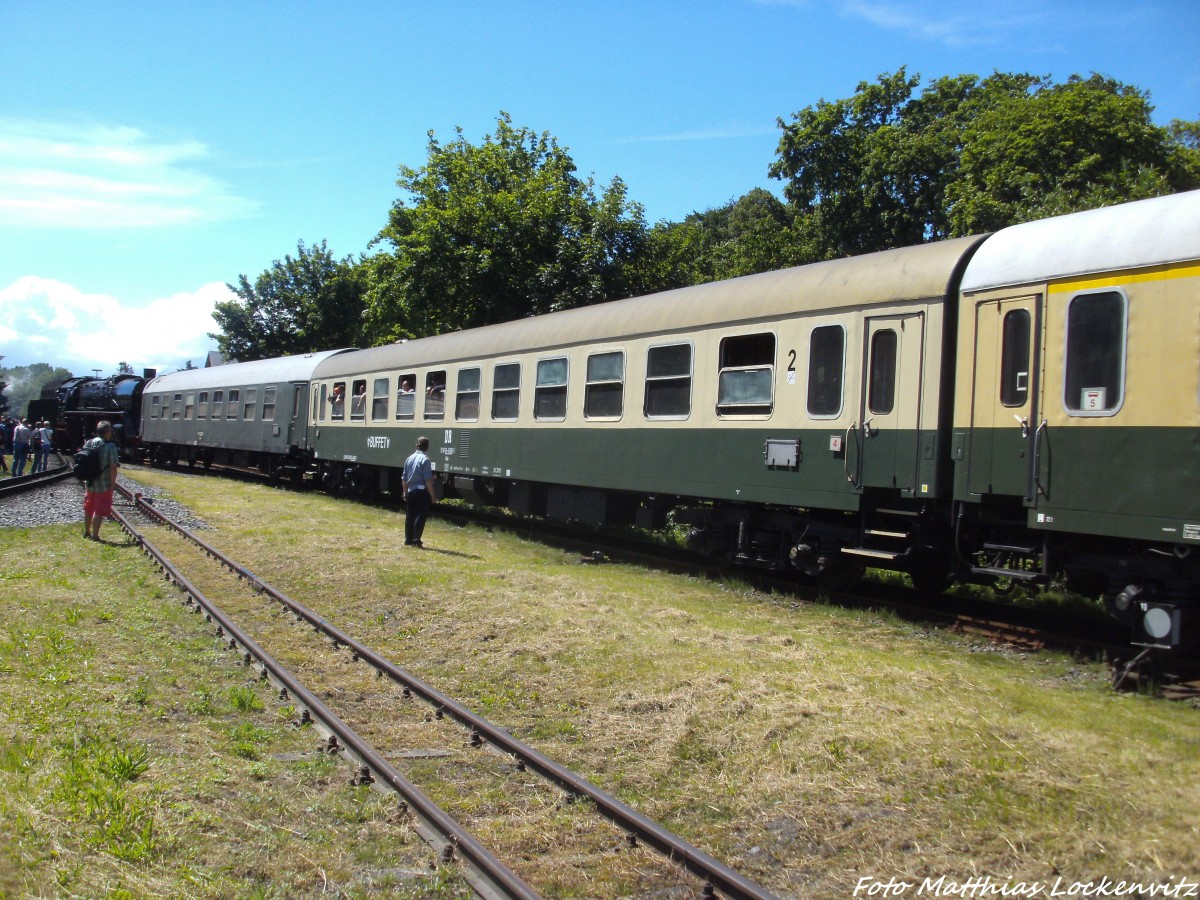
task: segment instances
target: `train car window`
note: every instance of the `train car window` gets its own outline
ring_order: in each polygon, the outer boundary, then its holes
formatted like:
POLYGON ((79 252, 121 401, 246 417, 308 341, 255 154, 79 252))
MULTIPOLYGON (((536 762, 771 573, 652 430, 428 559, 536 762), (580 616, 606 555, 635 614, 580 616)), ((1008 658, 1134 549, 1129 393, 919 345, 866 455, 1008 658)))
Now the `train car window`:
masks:
POLYGON ((345 399, 346 383, 344 382, 335 382, 329 400, 331 408, 331 419, 336 420, 343 420, 345 417, 345 399))
POLYGON ((382 421, 387 419, 388 415, 389 387, 389 378, 375 378, 373 385, 372 408, 371 417, 373 421, 382 421))
POLYGON ((152 397, 150 416, 151 419, 155 419, 159 418, 161 410, 161 398, 157 396, 152 397))
POLYGON ((717 411, 719 415, 770 415, 773 407, 773 386, 775 335, 767 333, 723 338, 720 348, 720 370, 718 378, 718 390, 717 411))
POLYGON ((445 405, 446 370, 427 373, 425 388, 426 392, 423 416, 424 420, 440 420, 444 418, 445 405))
POLYGON ((175 394, 173 400, 172 419, 178 420, 182 417, 183 407, 183 394, 175 394))
POLYGON ((534 410, 535 420, 560 420, 565 419, 568 376, 569 366, 566 357, 538 360, 535 390, 534 410))
POLYGON ((415 418, 416 395, 415 391, 416 379, 415 373, 401 375, 398 383, 396 413, 396 420, 411 421, 415 418))
POLYGON ((868 408, 873 414, 882 415, 891 413, 894 407, 895 397, 898 339, 897 331, 891 329, 883 329, 875 332, 871 340, 868 398, 868 408))
POLYGON ((184 420, 192 420, 194 416, 196 395, 193 392, 186 395, 184 411, 184 420))
POLYGON ((1064 401, 1067 410, 1077 415, 1111 415, 1119 408, 1123 400, 1126 312, 1124 295, 1116 291, 1102 291, 1077 295, 1070 302, 1067 309, 1066 358, 1064 401))
POLYGON ((493 420, 514 421, 518 418, 520 386, 520 363, 507 363, 495 365, 493 376, 492 410, 491 415, 493 420))
POLYGON ((455 413, 456 420, 465 421, 477 421, 479 417, 481 375, 480 367, 460 370, 458 374, 455 413))
POLYGON ((841 325, 815 327, 810 336, 807 411, 811 418, 834 418, 840 415, 843 402, 843 385, 845 346, 845 331, 841 325))
POLYGON ((208 415, 208 392, 200 392, 197 409, 197 419, 207 419, 208 415))
POLYGON ((274 421, 275 417, 277 389, 276 386, 264 387, 264 392, 262 412, 262 421, 274 421))
POLYGON ((213 393, 212 415, 212 419, 217 420, 223 418, 224 412, 224 392, 219 390, 213 393))
POLYGON ((367 383, 365 379, 358 379, 353 382, 353 387, 351 401, 351 420, 365 420, 367 392, 367 383))
POLYGON ((584 413, 586 418, 619 418, 623 411, 623 398, 624 352, 616 351, 589 355, 587 362, 584 413))
POLYGON ((257 397, 257 388, 248 388, 245 393, 245 397, 243 405, 243 421, 254 421, 257 397))
POLYGON ((1005 314, 1002 325, 1001 374, 1000 397, 1002 405, 1009 407, 1022 407, 1028 398, 1031 321, 1029 311, 1024 309, 1014 309, 1005 314))
POLYGON ((228 394, 227 419, 236 419, 238 415, 240 395, 239 389, 231 389, 228 394))
POLYGON ((693 350, 691 344, 684 343, 649 348, 647 354, 647 369, 644 402, 644 416, 648 419, 680 419, 690 416, 693 350))
POLYGON ((321 383, 319 402, 318 401, 317 387, 314 384, 313 408, 317 421, 322 422, 325 420, 325 414, 327 391, 327 385, 321 383))

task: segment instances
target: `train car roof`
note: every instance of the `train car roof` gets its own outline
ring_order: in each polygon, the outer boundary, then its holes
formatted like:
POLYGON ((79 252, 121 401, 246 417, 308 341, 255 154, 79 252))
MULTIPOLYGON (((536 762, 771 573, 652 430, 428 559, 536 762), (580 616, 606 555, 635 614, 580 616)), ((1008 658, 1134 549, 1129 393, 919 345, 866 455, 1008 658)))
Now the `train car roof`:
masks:
POLYGON ((1009 226, 993 234, 972 257, 963 276, 962 291, 968 292, 1036 283, 1130 268, 1140 268, 1200 258, 1200 191, 1191 191, 1009 226))
POLYGON ((232 363, 212 367, 183 370, 159 376, 146 385, 145 393, 247 386, 264 384, 311 380, 315 367, 324 360, 347 351, 340 349, 250 362, 232 363))
POLYGON ((819 263, 677 289, 652 295, 615 301, 344 354, 321 362, 313 376, 317 379, 351 376, 360 373, 564 347, 581 343, 599 343, 694 330, 729 323, 745 324, 807 309, 831 309, 913 300, 942 298, 954 290, 960 267, 983 237, 968 237, 819 263))

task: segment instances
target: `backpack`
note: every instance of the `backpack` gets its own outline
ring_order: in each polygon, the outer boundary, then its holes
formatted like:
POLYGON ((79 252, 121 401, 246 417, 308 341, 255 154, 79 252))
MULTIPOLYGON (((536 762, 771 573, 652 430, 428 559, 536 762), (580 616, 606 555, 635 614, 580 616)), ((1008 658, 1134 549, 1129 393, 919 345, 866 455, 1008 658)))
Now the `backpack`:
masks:
POLYGON ((73 470, 74 478, 84 482, 89 482, 98 478, 101 474, 101 454, 103 445, 94 446, 85 443, 85 446, 75 453, 73 470))

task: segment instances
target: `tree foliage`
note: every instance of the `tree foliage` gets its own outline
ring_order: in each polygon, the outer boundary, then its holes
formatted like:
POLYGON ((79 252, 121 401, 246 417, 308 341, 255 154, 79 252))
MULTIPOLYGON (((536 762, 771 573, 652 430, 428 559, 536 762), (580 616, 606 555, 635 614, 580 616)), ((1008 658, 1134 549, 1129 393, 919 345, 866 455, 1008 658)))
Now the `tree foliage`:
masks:
POLYGON ((228 285, 238 298, 217 303, 213 313, 221 332, 211 334, 226 359, 246 361, 353 346, 360 342, 365 289, 361 271, 349 258, 336 261, 323 242, 308 248, 303 241, 298 242, 296 256, 286 255, 283 261, 277 260, 251 283, 246 275, 239 276, 238 286, 228 285))
POLYGON ((793 239, 799 255, 817 259, 861 253, 987 230, 1052 214, 1180 190, 1200 184, 1198 157, 1176 134, 1186 134, 1186 122, 1174 131, 1151 124, 1149 98, 1142 92, 1099 75, 1055 85, 1047 78, 1023 74, 964 75, 937 79, 915 96, 920 80, 903 69, 859 84, 853 97, 806 107, 780 126, 783 132, 770 175, 785 181, 784 193, 794 211, 793 239))
POLYGON ((53 366, 47 363, 35 363, 26 366, 0 367, 0 391, 3 395, 0 405, 0 413, 21 417, 26 415, 29 402, 41 398, 44 389, 48 387, 57 387, 73 376, 66 368, 53 366))
POLYGON ((624 183, 615 178, 598 198, 592 180, 578 178, 572 157, 548 134, 514 127, 508 114, 500 114, 494 131, 478 145, 470 143, 459 128, 455 139, 443 145, 429 132, 427 164, 418 169, 401 165, 398 184, 408 197, 396 200, 376 242, 390 244, 390 250, 366 262, 372 284, 368 300, 367 322, 372 342, 439 333, 579 306, 639 292, 643 288, 637 263, 648 240, 641 206, 629 201, 624 183))

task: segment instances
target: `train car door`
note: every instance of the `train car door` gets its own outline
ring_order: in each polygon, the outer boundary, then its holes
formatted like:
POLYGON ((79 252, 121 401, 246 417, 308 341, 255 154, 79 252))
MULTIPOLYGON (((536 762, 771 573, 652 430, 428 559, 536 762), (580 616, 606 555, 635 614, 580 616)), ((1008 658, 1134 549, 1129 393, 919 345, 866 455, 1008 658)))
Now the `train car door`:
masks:
POLYGON ((1033 338, 1041 333, 1042 300, 1040 295, 979 301, 975 307, 975 336, 973 372, 971 426, 967 464, 967 487, 969 495, 1021 496, 1028 506, 1034 502, 1034 445, 1038 413, 1040 341, 1033 338))
POLYGON ((859 419, 862 423, 858 436, 858 478, 854 481, 857 487, 897 488, 912 497, 917 481, 919 436, 922 387, 924 313, 906 314, 866 318, 863 386, 861 395, 859 419))
POLYGON ((307 450, 307 430, 305 426, 307 419, 307 383, 294 383, 294 394, 288 433, 288 446, 307 450))

